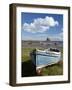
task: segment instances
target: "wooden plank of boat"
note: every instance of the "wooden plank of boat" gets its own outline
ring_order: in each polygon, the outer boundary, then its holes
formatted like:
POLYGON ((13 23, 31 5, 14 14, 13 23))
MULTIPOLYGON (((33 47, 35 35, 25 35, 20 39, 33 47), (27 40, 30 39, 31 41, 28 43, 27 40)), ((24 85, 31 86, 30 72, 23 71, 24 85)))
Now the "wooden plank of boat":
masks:
POLYGON ((45 65, 41 65, 36 67, 36 70, 49 66, 59 63, 60 61, 57 62, 45 65))

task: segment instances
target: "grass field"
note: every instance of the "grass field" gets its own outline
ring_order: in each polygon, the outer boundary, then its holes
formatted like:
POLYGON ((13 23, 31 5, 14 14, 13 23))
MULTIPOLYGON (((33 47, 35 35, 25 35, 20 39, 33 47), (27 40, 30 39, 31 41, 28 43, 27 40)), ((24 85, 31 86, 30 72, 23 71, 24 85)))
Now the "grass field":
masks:
MULTIPOLYGON (((22 76, 34 76, 32 75, 36 76, 36 74, 34 74, 35 72, 33 68, 35 67, 33 66, 32 65, 31 59, 30 56, 30 52, 35 48, 30 47, 32 48, 22 48, 22 76)), ((62 59, 59 63, 54 65, 48 66, 42 69, 42 74, 43 76, 48 75, 62 75, 63 73, 63 64, 62 59)), ((61 50, 62 52, 63 54, 63 50, 61 50)))
POLYGON ((22 62, 24 62, 30 60, 30 52, 35 48, 22 48, 22 62))

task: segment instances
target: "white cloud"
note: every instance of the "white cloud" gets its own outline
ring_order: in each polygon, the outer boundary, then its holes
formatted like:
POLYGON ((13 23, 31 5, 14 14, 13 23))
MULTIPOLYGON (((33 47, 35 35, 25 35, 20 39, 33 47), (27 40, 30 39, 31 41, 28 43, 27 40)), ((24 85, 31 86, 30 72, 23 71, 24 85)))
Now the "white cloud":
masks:
POLYGON ((44 18, 40 18, 34 19, 34 21, 32 23, 28 24, 29 23, 24 23, 22 28, 23 28, 24 31, 35 33, 38 32, 42 33, 48 30, 49 30, 50 27, 58 26, 59 24, 59 22, 54 20, 54 18, 52 17, 47 16, 44 18))

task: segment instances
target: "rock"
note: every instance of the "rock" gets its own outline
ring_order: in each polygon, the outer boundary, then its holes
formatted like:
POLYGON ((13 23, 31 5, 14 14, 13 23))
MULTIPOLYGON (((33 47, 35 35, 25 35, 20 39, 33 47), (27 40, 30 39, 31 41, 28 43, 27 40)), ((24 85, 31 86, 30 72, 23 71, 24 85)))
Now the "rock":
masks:
POLYGON ((38 69, 37 68, 36 72, 38 76, 41 76, 42 74, 42 68, 38 69))

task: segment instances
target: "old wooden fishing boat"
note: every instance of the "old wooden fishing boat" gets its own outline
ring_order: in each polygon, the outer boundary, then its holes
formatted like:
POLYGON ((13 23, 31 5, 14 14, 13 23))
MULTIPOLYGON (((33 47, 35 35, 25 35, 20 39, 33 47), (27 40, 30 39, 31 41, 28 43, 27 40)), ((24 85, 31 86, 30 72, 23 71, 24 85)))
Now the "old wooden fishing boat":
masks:
POLYGON ((54 64, 60 61, 61 59, 61 53, 58 49, 54 48, 51 48, 43 50, 36 49, 32 51, 30 55, 31 55, 31 59, 33 63, 36 67, 36 69, 42 68, 46 66, 54 64))

